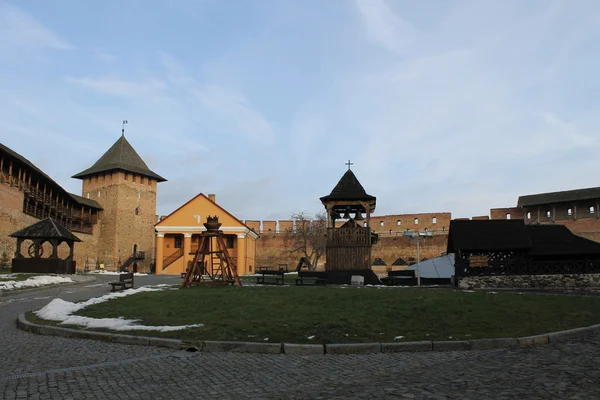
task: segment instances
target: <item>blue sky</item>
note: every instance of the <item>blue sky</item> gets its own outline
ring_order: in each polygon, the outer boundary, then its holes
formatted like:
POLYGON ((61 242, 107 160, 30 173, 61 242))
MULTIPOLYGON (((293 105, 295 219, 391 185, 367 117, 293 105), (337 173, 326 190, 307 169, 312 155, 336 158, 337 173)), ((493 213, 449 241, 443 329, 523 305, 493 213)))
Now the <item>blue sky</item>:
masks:
POLYGON ((80 193, 80 182, 69 177, 90 166, 119 138, 122 120, 129 120, 125 135, 152 169, 169 180, 159 186, 158 214, 167 214, 198 193, 217 193, 217 201, 241 219, 285 219, 296 210, 321 211, 319 197, 328 194, 343 174, 348 158, 367 192, 378 197, 376 215, 450 211, 456 218, 488 214, 491 207, 515 206, 518 195, 598 186, 600 106, 600 23, 600 3, 594 0, 561 1, 543 0, 402 1, 398 0, 142 0, 87 2, 76 0, 0 0, 0 140, 29 159, 71 192, 80 193))

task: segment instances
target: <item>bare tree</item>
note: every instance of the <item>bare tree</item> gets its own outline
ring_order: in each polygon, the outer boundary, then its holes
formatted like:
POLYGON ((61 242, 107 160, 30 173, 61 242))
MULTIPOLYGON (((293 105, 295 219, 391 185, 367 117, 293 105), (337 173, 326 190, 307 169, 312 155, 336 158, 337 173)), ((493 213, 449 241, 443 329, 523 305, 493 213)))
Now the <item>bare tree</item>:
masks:
POLYGON ((318 214, 311 220, 305 211, 299 211, 291 215, 294 225, 291 229, 287 229, 285 233, 290 242, 290 248, 289 252, 293 254, 299 254, 306 259, 309 264, 309 269, 314 270, 318 265, 320 258, 324 255, 326 246, 326 214, 322 212, 318 214))

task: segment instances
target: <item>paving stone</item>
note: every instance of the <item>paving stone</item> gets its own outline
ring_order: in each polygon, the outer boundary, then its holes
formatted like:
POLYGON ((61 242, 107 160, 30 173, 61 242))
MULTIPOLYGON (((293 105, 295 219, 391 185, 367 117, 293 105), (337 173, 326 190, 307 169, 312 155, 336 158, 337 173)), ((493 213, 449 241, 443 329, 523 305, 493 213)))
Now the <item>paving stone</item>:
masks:
POLYGON ((587 335, 592 333, 592 327, 586 327, 584 328, 579 328, 568 330, 557 332, 549 333, 548 338, 549 342, 564 342, 572 340, 579 337, 587 335))
POLYGON ((433 351, 433 345, 431 341, 416 341, 414 342, 409 342, 387 343, 381 343, 382 351, 384 353, 409 352, 433 351))
MULTIPOLYGON (((224 352, 185 353, 177 349, 130 345, 102 341, 38 335, 16 329, 16 314, 45 306, 52 298, 36 299, 48 292, 41 291, 20 296, 11 296, 12 303, 0 298, 0 334, 3 340, 3 351, 0 360, 0 399, 29 398, 52 399, 148 399, 332 399, 442 399, 446 400, 513 399, 600 399, 600 332, 589 334, 568 342, 552 342, 547 345, 484 350, 456 351, 395 352, 372 354, 323 355, 263 354, 224 352)), ((81 300, 107 293, 107 288, 85 288, 75 285, 58 292, 60 297, 70 301, 81 300)), ((158 283, 162 277, 152 277, 144 280, 158 283)))
POLYGON ((447 351, 466 350, 470 350, 470 345, 468 341, 433 341, 433 351, 447 351))
POLYGON ((491 339, 475 339, 469 341, 471 351, 472 350, 481 350, 503 348, 508 348, 517 347, 519 344, 516 338, 493 338, 491 339))
POLYGON ((357 343, 355 344, 328 344, 325 346, 327 354, 362 354, 381 353, 381 344, 377 343, 357 343))
POLYGON ((535 335, 537 336, 532 336, 517 338, 517 340, 520 346, 528 346, 539 345, 548 344, 549 340, 548 335, 535 335))
POLYGON ((204 341, 202 349, 203 352, 228 352, 249 353, 272 354, 280 354, 282 345, 279 343, 258 343, 246 342, 224 341, 204 341))
POLYGON ((316 344, 293 344, 283 343, 285 355, 318 355, 316 354, 323 355, 324 353, 324 346, 316 344))

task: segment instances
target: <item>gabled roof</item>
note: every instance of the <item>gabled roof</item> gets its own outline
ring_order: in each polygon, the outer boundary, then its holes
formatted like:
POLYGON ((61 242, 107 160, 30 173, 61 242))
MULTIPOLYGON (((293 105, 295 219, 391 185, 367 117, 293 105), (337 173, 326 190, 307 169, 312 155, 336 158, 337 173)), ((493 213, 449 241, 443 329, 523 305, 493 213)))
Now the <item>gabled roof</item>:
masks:
POLYGON ((565 202, 596 199, 600 198, 600 187, 596 187, 592 188, 588 188, 564 191, 546 193, 529 195, 519 197, 517 206, 522 207, 565 202))
POLYGON ((600 243, 573 234, 566 226, 560 225, 527 225, 527 230, 529 231, 533 246, 529 254, 533 256, 575 255, 592 254, 600 255, 600 243))
POLYGON ((215 202, 211 200, 205 195, 202 193, 200 193, 196 196, 195 196, 169 214, 164 218, 159 221, 154 225, 155 227, 159 226, 166 221, 170 217, 175 214, 180 210, 184 208, 184 207, 198 198, 201 197, 205 199, 216 207, 223 211, 224 213, 228 215, 241 225, 258 238, 260 236, 253 229, 247 226, 247 225, 232 214, 215 202))
POLYGON ((375 258, 372 264, 374 266, 387 266, 387 265, 384 260, 378 257, 376 258, 375 258))
POLYGON ((400 257, 398 257, 392 264, 392 266, 397 266, 408 265, 408 263, 400 257))
POLYGON ((115 170, 120 170, 135 173, 155 179, 160 183, 167 180, 150 170, 146 164, 123 135, 122 135, 100 159, 91 167, 73 176, 73 178, 83 179, 88 176, 103 172, 115 170))
POLYGON ((81 240, 74 235, 66 228, 51 217, 49 217, 9 235, 11 237, 29 239, 60 239, 77 242, 81 242, 81 240))
POLYGON ((369 201, 375 203, 376 197, 367 194, 365 190, 358 180, 353 172, 349 169, 345 173, 329 195, 319 198, 323 202, 341 200, 356 200, 369 201))
POLYGON ((530 237, 523 220, 452 220, 450 224, 447 253, 454 253, 457 251, 483 251, 529 249, 533 246, 530 237))

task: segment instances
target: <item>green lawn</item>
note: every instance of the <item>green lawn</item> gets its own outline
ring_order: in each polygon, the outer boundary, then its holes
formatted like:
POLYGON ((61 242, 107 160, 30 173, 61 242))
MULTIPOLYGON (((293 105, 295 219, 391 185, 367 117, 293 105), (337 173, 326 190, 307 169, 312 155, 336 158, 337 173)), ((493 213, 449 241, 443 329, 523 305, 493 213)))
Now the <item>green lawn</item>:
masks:
POLYGON ((192 341, 209 340, 228 340, 274 342, 322 343, 383 342, 423 340, 454 340, 493 337, 517 337, 592 325, 600 323, 600 297, 585 297, 503 293, 495 294, 478 292, 472 293, 455 291, 450 289, 317 287, 272 286, 237 289, 233 287, 204 287, 137 294, 95 305, 79 311, 78 315, 100 318, 121 317, 136 319, 147 325, 178 325, 202 323, 204 327, 166 333, 130 331, 134 334, 179 338, 192 341))

